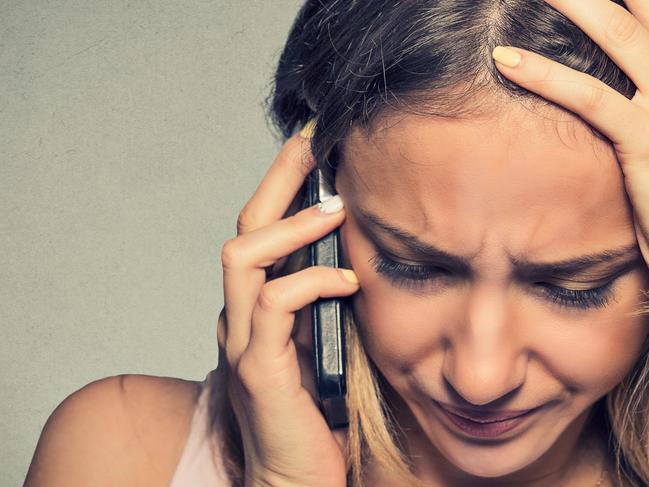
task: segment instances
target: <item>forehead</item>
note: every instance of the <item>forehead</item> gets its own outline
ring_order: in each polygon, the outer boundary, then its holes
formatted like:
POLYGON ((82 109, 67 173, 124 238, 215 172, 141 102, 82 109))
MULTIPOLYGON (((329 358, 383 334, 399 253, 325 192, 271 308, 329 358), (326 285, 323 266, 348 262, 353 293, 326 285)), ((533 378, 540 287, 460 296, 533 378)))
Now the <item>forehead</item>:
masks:
MULTIPOLYGON (((513 253, 524 250, 530 255, 546 247, 565 243, 568 237, 577 245, 602 240, 602 244, 628 243, 633 237, 631 211, 624 191, 623 178, 612 147, 592 135, 587 126, 576 117, 556 108, 548 108, 536 113, 522 106, 512 105, 494 117, 469 120, 456 120, 407 115, 386 119, 368 135, 358 129, 353 130, 343 148, 343 159, 336 178, 336 185, 351 212, 357 204, 432 242, 448 242, 456 250, 465 253, 476 252, 488 237, 500 242, 513 253)), ((575 255, 570 249, 565 248, 567 255, 575 255)))

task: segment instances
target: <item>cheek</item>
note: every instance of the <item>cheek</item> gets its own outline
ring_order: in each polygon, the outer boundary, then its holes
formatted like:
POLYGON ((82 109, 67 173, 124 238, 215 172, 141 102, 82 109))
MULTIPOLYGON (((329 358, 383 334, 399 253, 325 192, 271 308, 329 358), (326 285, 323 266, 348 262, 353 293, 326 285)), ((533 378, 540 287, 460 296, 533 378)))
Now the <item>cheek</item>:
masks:
POLYGON ((633 316, 633 312, 637 309, 640 299, 639 289, 643 286, 643 279, 637 272, 624 279, 616 292, 617 301, 613 300, 608 308, 581 315, 550 313, 541 307, 529 309, 518 315, 519 322, 526 323, 526 327, 534 332, 527 340, 534 340, 534 349, 541 361, 567 384, 572 384, 579 389, 592 391, 598 394, 603 394, 611 389, 623 379, 631 370, 643 351, 649 325, 649 316, 633 316))
POLYGON ((359 292, 354 298, 354 311, 368 352, 376 363, 388 361, 395 363, 400 367, 405 367, 428 353, 441 342, 441 324, 449 318, 437 307, 417 301, 410 300, 384 289, 380 283, 365 292, 359 292))
POLYGON ((376 273, 369 259, 373 256, 375 251, 369 243, 359 235, 357 230, 343 227, 341 234, 346 249, 345 257, 360 279, 361 288, 352 298, 354 313, 367 352, 376 364, 389 364, 393 367, 403 368, 415 362, 440 343, 442 323, 449 323, 458 318, 452 315, 458 308, 452 299, 441 297, 426 299, 417 298, 396 289, 382 276, 376 273))

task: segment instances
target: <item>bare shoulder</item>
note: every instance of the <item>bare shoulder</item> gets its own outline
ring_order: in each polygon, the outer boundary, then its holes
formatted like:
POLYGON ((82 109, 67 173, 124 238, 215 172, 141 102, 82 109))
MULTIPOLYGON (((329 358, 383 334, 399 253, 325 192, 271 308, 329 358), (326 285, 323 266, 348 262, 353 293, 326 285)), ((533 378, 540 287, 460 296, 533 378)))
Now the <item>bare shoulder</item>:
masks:
POLYGON ((25 487, 92 486, 147 486, 168 485, 181 454, 187 437, 196 400, 200 391, 200 383, 176 378, 132 374, 108 377, 90 383, 71 394, 55 409, 46 422, 38 442, 25 482, 25 487))

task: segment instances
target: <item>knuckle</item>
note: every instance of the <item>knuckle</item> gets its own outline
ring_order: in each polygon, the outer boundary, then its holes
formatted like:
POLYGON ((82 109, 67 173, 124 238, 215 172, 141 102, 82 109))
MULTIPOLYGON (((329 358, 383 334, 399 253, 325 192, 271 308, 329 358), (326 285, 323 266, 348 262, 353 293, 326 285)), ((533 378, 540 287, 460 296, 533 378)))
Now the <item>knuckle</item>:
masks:
POLYGON ((583 93, 583 102, 585 110, 591 111, 600 109, 603 104, 604 100, 605 92, 603 89, 593 86, 585 86, 583 93))
POLYGON ((232 268, 240 265, 243 259, 243 253, 237 240, 237 238, 233 238, 226 241, 223 246, 221 252, 221 262, 224 269, 232 268))
POLYGON ((244 207, 238 215, 236 224, 237 228, 237 234, 241 234, 249 232, 256 228, 256 219, 249 209, 244 207))
POLYGON ((237 379, 247 393, 256 388, 256 384, 259 379, 260 373, 254 356, 248 353, 243 353, 236 364, 233 368, 237 379))
POLYGON ((608 22, 606 29, 606 37, 616 44, 626 44, 634 41, 640 32, 640 23, 625 9, 621 7, 616 7, 608 22))
POLYGON ((283 301, 283 297, 276 287, 276 286, 272 284, 276 281, 270 281, 262 287, 258 296, 258 305, 260 309, 268 311, 278 309, 283 301))

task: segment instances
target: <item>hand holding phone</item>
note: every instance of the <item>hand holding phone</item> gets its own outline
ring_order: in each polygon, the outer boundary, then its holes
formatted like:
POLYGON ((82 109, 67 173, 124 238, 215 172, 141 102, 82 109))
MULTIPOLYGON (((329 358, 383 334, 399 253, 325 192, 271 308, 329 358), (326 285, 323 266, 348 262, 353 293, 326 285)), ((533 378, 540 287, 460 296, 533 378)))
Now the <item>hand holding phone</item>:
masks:
POLYGON ((287 141, 254 194, 239 215, 236 237, 225 242, 221 253, 225 307, 219 319, 218 334, 221 366, 226 374, 228 396, 239 427, 245 456, 245 486, 288 487, 345 487, 347 477, 346 428, 332 429, 332 425, 341 424, 336 407, 344 403, 345 386, 343 364, 344 337, 335 328, 341 329, 339 306, 328 299, 347 297, 359 290, 353 271, 336 268, 336 244, 327 240, 344 221, 345 212, 339 197, 330 198, 323 206, 327 213, 317 206, 305 208, 291 216, 286 214, 304 182, 303 169, 306 139, 296 135, 287 141), (304 357, 300 355, 294 336, 297 313, 313 304, 313 313, 320 330, 316 332, 318 361, 321 365, 319 390, 324 401, 321 412, 311 375, 303 375, 304 357), (313 243, 315 265, 269 279, 266 270, 282 259, 300 250, 310 249, 313 243))

